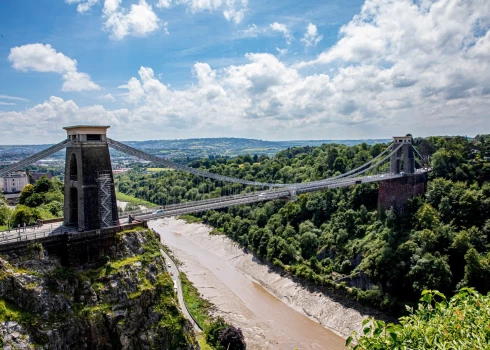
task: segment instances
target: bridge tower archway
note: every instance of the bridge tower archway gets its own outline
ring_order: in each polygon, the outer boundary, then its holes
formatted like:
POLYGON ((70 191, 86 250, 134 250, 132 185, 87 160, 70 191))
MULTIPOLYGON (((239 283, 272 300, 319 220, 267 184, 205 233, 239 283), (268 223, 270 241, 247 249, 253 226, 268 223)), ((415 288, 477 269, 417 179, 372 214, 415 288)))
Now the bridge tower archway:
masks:
POLYGON ((71 187, 69 192, 69 212, 67 221, 70 225, 75 226, 73 225, 78 225, 78 191, 76 187, 71 187))
POLYGON ((73 141, 66 149, 65 188, 64 224, 77 227, 78 231, 85 231, 118 225, 118 215, 111 161, 106 134, 107 126, 74 126, 64 128, 67 132, 69 140, 73 141), (102 176, 104 181, 100 181, 102 176))
POLYGON ((78 172, 77 159, 75 154, 73 152, 70 158, 69 169, 70 178, 67 180, 72 181, 77 181, 78 177, 78 172))

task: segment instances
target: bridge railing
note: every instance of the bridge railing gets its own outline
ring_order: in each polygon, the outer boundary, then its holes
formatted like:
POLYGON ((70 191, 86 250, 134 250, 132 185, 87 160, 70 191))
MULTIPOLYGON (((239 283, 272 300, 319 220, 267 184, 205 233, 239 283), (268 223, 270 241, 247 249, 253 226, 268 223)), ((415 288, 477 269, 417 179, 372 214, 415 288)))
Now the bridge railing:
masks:
POLYGON ((55 228, 38 229, 40 228, 35 229, 26 227, 26 231, 22 228, 9 231, 4 231, 0 232, 0 244, 6 244, 16 242, 32 240, 45 237, 59 235, 66 233, 78 233, 77 228, 73 227, 63 227, 59 226, 55 228))

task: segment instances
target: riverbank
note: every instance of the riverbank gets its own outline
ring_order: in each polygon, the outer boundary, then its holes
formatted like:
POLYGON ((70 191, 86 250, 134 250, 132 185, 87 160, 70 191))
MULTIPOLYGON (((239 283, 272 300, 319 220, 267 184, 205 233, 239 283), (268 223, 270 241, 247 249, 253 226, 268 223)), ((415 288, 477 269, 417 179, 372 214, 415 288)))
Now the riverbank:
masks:
MULTIPOLYGON (((217 313, 242 328, 250 349, 281 348, 288 349, 287 345, 293 344, 301 349, 328 349, 343 348, 344 338, 350 335, 353 330, 360 331, 362 322, 368 314, 345 305, 322 293, 312 291, 270 269, 268 265, 261 263, 251 254, 246 253, 226 236, 208 234, 213 229, 203 224, 188 224, 181 220, 169 218, 150 223, 151 227, 161 233, 162 241, 171 247, 177 258, 185 264, 181 268, 203 296, 217 306, 217 313), (264 307, 277 303, 277 298, 303 316, 308 317, 311 324, 305 323, 306 328, 297 333, 302 339, 301 344, 295 343, 295 328, 287 335, 279 326, 280 321, 269 322, 267 312, 263 315, 265 319, 260 318, 261 310, 254 310, 253 301, 247 300, 252 296, 228 288, 239 281, 243 283, 237 276, 229 276, 222 271, 228 268, 225 264, 236 270, 228 273, 237 275, 237 271, 256 289, 272 297, 264 307), (210 263, 201 261, 195 255, 202 254, 198 249, 207 252, 206 260, 216 259, 210 263), (329 333, 323 326, 336 333, 329 333), (308 335, 312 337, 312 341, 308 341, 308 335)), ((288 315, 293 317, 300 318, 296 315, 288 315)))

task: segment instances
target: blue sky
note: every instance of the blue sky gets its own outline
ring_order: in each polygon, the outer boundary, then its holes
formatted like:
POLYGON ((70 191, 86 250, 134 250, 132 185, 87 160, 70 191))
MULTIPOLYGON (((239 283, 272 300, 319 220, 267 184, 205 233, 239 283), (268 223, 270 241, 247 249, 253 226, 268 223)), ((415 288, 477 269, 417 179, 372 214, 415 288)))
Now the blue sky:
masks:
POLYGON ((112 136, 121 140, 229 136, 271 139, 335 139, 388 137, 394 134, 474 134, 489 126, 490 60, 490 5, 484 0, 462 1, 455 0, 425 1, 397 0, 335 1, 187 0, 2 0, 0 6, 0 118, 4 127, 0 132, 0 143, 27 143, 52 142, 63 138, 62 126, 85 123, 110 124, 112 136), (18 138, 19 132, 29 137, 27 142, 18 138))

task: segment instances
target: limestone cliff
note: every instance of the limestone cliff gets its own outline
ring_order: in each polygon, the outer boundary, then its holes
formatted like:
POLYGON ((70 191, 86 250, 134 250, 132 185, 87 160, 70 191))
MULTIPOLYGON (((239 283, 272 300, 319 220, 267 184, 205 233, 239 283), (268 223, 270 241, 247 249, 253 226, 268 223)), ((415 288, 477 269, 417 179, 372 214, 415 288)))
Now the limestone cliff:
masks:
POLYGON ((66 269, 44 255, 41 246, 31 246, 27 256, 0 260, 0 344, 5 349, 174 349, 198 349, 191 326, 181 313, 173 289, 173 283, 165 268, 165 262, 159 251, 159 243, 150 231, 142 229, 118 234, 116 245, 109 256, 99 266, 77 270, 66 269))

